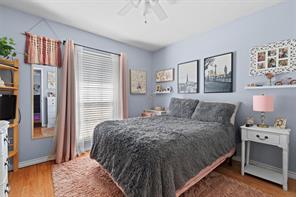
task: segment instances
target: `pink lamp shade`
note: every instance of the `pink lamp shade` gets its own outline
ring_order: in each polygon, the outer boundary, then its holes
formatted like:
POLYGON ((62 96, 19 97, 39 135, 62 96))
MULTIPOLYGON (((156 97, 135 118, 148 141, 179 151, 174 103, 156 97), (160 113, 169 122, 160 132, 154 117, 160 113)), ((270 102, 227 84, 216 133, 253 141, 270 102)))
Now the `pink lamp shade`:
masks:
POLYGON ((274 111, 274 98, 271 96, 259 95, 255 95, 257 96, 253 96, 253 111, 264 112, 270 112, 274 111))

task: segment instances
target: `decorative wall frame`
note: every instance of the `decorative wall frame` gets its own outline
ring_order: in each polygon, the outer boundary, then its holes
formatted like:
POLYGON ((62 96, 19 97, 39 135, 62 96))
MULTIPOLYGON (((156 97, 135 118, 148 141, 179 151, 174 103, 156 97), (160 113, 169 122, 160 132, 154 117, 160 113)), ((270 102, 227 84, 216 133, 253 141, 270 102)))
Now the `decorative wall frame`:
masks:
POLYGON ((157 71, 156 74, 156 82, 165 82, 174 81, 174 69, 172 68, 168 69, 166 69, 157 71))
POLYGON ((226 53, 210 57, 204 59, 204 93, 228 93, 233 92, 233 52, 228 52, 230 53, 226 53))
POLYGON ((290 72, 296 72, 296 40, 294 39, 287 40, 276 42, 253 48, 250 51, 250 55, 251 61, 249 73, 250 76, 254 76, 263 75, 269 72, 276 74, 290 72))
POLYGON ((191 61, 178 64, 178 83, 177 81, 178 89, 178 93, 182 94, 186 94, 199 93, 199 60, 193 60, 195 61, 191 61))
POLYGON ((131 94, 146 94, 147 88, 147 76, 146 71, 140 70, 135 70, 131 69, 130 72, 130 90, 131 94))

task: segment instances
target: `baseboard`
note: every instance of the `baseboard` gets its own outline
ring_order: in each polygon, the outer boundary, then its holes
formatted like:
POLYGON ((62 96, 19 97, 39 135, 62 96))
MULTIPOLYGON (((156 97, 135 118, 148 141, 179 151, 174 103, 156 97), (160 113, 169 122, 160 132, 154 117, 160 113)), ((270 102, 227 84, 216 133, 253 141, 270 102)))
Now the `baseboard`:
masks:
MULTIPOLYGON (((250 163, 256 166, 271 170, 279 172, 283 171, 282 170, 282 169, 271 165, 256 161, 252 160, 250 160, 250 163)), ((288 177, 292 179, 296 179, 296 172, 290 171, 288 173, 288 177)), ((235 156, 234 155, 233 160, 241 162, 239 161, 241 161, 241 157, 239 156, 235 156)))
POLYGON ((27 160, 25 161, 19 162, 19 168, 22 168, 38 164, 53 160, 55 159, 55 155, 48 155, 50 156, 39 157, 41 158, 36 158, 31 160, 27 160))

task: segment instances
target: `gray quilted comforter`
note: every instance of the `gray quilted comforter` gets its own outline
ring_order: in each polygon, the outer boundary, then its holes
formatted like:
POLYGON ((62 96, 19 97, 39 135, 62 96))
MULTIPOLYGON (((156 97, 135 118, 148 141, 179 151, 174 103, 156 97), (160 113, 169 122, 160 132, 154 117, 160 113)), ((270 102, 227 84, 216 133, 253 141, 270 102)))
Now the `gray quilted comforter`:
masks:
POLYGON ((128 197, 174 197, 176 190, 180 188, 191 178, 197 175, 198 172, 213 162, 219 157, 230 151, 235 145, 235 135, 233 125, 224 125, 214 122, 201 122, 196 120, 173 117, 174 116, 159 116, 150 118, 136 118, 119 121, 107 121, 97 125, 94 131, 93 144, 90 156, 101 164, 105 169, 121 187, 128 197))

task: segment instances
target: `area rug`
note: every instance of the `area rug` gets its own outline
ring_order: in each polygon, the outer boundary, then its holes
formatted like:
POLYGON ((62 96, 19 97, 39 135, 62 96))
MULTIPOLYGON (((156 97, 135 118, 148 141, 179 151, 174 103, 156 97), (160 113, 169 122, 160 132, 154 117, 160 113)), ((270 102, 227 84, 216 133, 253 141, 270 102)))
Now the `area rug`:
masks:
MULTIPOLYGON (((54 186, 55 197, 125 197, 121 191, 107 174, 100 167, 97 162, 87 157, 83 157, 66 163, 54 165, 52 170, 52 174, 54 186)), ((236 196, 245 197, 270 197, 272 196, 238 181, 216 172, 212 172, 182 195, 182 197, 238 197, 236 196)))

